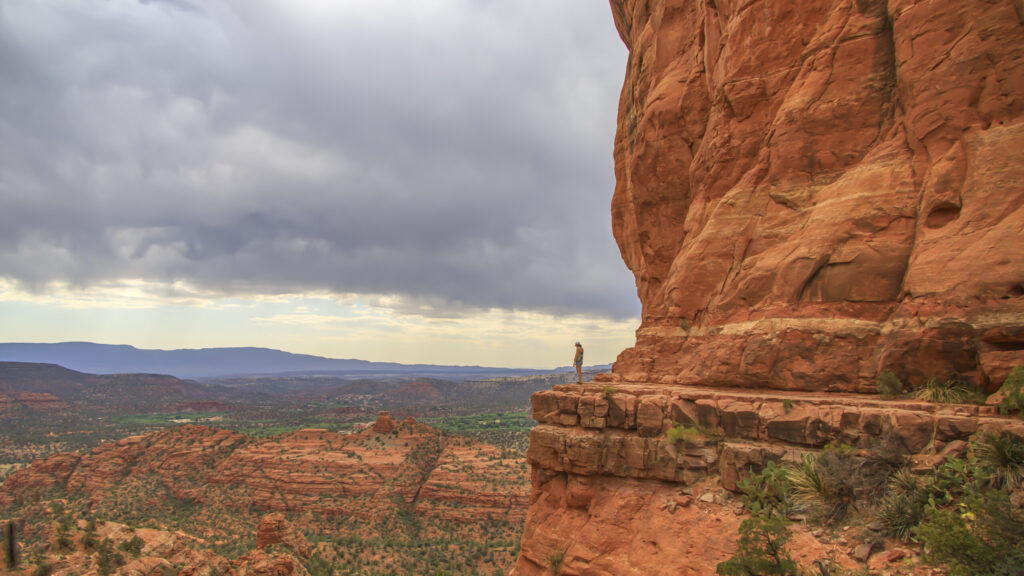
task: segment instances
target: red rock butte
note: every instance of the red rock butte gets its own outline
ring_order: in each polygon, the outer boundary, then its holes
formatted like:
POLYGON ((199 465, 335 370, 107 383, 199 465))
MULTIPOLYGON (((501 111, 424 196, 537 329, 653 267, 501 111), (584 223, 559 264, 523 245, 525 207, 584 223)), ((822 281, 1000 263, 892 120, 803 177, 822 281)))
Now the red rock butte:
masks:
POLYGON ((1024 357, 1024 4, 1015 0, 912 1, 908 0, 797 0, 782 2, 747 0, 611 0, 614 21, 630 55, 619 107, 615 154, 616 188, 612 204, 613 230, 625 262, 634 273, 643 310, 635 347, 622 352, 612 371, 618 380, 797 390, 872 391, 879 372, 889 369, 910 384, 958 373, 992 392, 1024 357))
POLYGON ((380 434, 387 434, 392 432, 397 426, 388 411, 380 411, 377 418, 372 427, 373 432, 380 434))
MULTIPOLYGON (((734 551, 739 518, 733 507, 739 478, 772 462, 795 463, 831 444, 867 448, 891 444, 924 471, 951 457, 963 458, 977 434, 1024 434, 1024 423, 987 406, 884 400, 875 393, 878 374, 889 369, 912 387, 930 378, 968 378, 991 393, 1024 358, 1024 0, 658 0, 610 0, 616 26, 629 51, 615 142, 616 187, 612 203, 613 230, 625 262, 635 275, 643 315, 635 344, 593 383, 560 385, 532 396, 533 427, 528 454, 533 490, 514 576, 577 574, 620 576, 712 574, 734 551), (674 439, 671 430, 694 433, 690 439, 674 439)), ((804 526, 793 529, 793 548, 805 566, 828 553, 804 526)))

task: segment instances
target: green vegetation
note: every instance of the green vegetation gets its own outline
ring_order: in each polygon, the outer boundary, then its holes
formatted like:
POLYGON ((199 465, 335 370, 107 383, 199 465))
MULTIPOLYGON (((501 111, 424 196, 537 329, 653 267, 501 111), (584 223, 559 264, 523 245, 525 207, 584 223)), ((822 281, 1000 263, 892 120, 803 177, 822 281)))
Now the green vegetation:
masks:
POLYGON ((112 541, 108 539, 103 539, 97 546, 97 565, 98 571, 101 576, 107 576, 115 571, 126 563, 125 558, 119 553, 115 551, 112 541))
POLYGON ((876 382, 877 391, 882 398, 887 399, 893 399, 903 396, 906 392, 904 385, 900 379, 892 372, 888 370, 883 370, 879 375, 876 382))
POLYGON ((616 389, 611 386, 603 386, 601 394, 602 398, 606 400, 610 400, 612 396, 616 393, 616 389))
POLYGON ((519 454, 525 454, 528 443, 530 431, 536 423, 530 416, 527 410, 520 411, 492 412, 459 416, 433 417, 423 418, 424 422, 446 433, 470 438, 474 440, 498 446, 519 454))
POLYGON ((908 468, 903 468, 894 473, 889 480, 886 492, 877 508, 877 517, 885 528, 886 533, 905 542, 910 541, 914 529, 923 519, 924 511, 928 502, 929 492, 919 479, 908 468))
POLYGON ((893 454, 889 445, 882 441, 865 455, 860 455, 857 450, 844 444, 830 444, 817 456, 805 455, 798 465, 790 467, 787 471, 791 489, 791 498, 794 508, 806 514, 810 521, 833 524, 843 521, 851 511, 874 500, 883 490, 888 477, 903 462, 898 453, 893 454))
POLYGON ((1017 366, 1011 372, 1000 388, 999 393, 1003 395, 1003 398, 999 405, 1000 410, 1004 415, 1015 411, 1019 414, 1024 414, 1024 366, 1017 366))
POLYGON ((553 552, 548 558, 548 567, 553 574, 557 574, 561 567, 561 565, 564 559, 564 552, 553 552))
POLYGON ((678 424, 677 425, 666 430, 666 435, 670 442, 677 443, 690 443, 702 437, 701 431, 697 428, 678 424))
MULTIPOLYGON (((969 459, 949 458, 930 473, 914 473, 906 466, 905 458, 885 437, 865 454, 841 445, 827 447, 819 456, 805 456, 798 464, 783 468, 770 462, 760 474, 749 475, 739 483, 750 516, 741 523, 735 556, 716 568, 722 575, 803 575, 785 550, 789 535, 787 515, 802 511, 810 522, 862 525, 873 519, 879 522, 887 535, 924 545, 926 562, 945 565, 951 576, 1006 576, 1019 573, 1024 557, 1024 439, 1006 432, 999 435, 983 434, 972 442, 969 459)), ((831 568, 828 573, 841 573, 831 568)))
POLYGON ((1008 432, 1004 432, 998 435, 985 433, 973 444, 974 452, 979 464, 988 470, 990 483, 998 487, 1005 486, 1011 489, 1019 488, 1024 482, 1024 439, 1008 432))
MULTIPOLYGON (((410 446, 399 434, 365 436, 364 446, 334 447, 339 456, 350 459, 357 468, 366 447, 387 450, 392 445, 409 449, 401 474, 386 486, 390 508, 367 496, 324 497, 325 507, 336 512, 312 515, 297 512, 285 514, 294 527, 301 527, 316 550, 302 563, 313 576, 339 575, 434 574, 496 575, 510 568, 518 555, 522 524, 500 517, 466 518, 462 503, 412 499, 407 487, 418 485, 438 464, 443 447, 479 439, 499 447, 481 452, 482 464, 499 473, 493 478, 461 462, 447 462, 442 465, 493 492, 504 493, 526 472, 524 452, 534 422, 525 409, 476 412, 429 408, 426 419, 445 432, 410 446), (351 516, 347 511, 365 506, 373 512, 371 518, 351 516), (435 508, 436 515, 424 514, 423 506, 435 508)), ((134 557, 149 554, 135 528, 151 528, 200 536, 203 540, 184 544, 234 560, 255 548, 256 527, 262 515, 271 510, 267 502, 288 505, 295 496, 271 493, 256 499, 247 487, 207 484, 205 464, 218 453, 215 447, 195 470, 172 459, 160 463, 159 474, 144 460, 132 464, 133 472, 98 495, 57 486, 19 494, 16 502, 0 509, 0 517, 26 517, 29 526, 22 542, 26 558, 39 558, 35 569, 47 573, 58 557, 77 550, 85 556, 85 573, 113 574, 134 557), (104 530, 100 518, 116 525, 104 530), (195 501, 181 494, 200 494, 195 501)), ((95 423, 104 432, 90 437, 86 445, 117 430, 136 433, 184 424, 183 419, 220 428, 256 430, 260 435, 303 428, 344 429, 376 418, 376 410, 340 411, 338 422, 321 420, 326 403, 311 403, 299 406, 222 412, 183 413, 172 411, 114 417, 95 423)), ((297 470, 306 473, 328 472, 338 464, 314 454, 297 457, 297 470)), ((88 425, 71 418, 48 423, 59 437, 88 425)), ((168 574, 180 571, 180 567, 164 566, 168 574)), ((355 473, 379 474, 369 467, 355 473)), ((33 439, 53 441, 47 433, 33 439)), ((405 413, 396 413, 395 420, 405 419, 405 413)))
POLYGON ((911 392, 911 398, 918 400, 936 403, 958 403, 981 402, 985 399, 983 392, 966 379, 958 378, 952 378, 945 380, 930 378, 922 385, 911 392))
POLYGON ((134 557, 138 557, 140 554, 145 543, 138 535, 134 535, 131 539, 118 545, 119 549, 130 554, 134 557))
POLYGON ((1024 563, 1024 516, 1019 509, 1015 510, 1011 507, 1007 494, 999 489, 968 493, 956 506, 940 507, 929 505, 924 520, 914 531, 916 537, 924 544, 926 557, 930 562, 945 564, 952 576, 1004 576, 1019 573, 1024 563))
POLYGON ((230 413, 224 412, 168 412, 164 413, 157 412, 141 414, 125 414, 114 416, 113 421, 119 424, 129 426, 167 426, 188 423, 214 423, 230 417, 230 413))
POLYGON ((760 474, 751 475, 741 480, 739 486, 743 493, 744 505, 751 515, 740 524, 736 553, 732 558, 717 565, 716 573, 727 576, 746 576, 750 575, 775 576, 799 576, 798 567, 785 548, 791 537, 789 526, 790 522, 785 515, 788 505, 788 493, 790 488, 785 469, 777 466, 770 461, 760 474))

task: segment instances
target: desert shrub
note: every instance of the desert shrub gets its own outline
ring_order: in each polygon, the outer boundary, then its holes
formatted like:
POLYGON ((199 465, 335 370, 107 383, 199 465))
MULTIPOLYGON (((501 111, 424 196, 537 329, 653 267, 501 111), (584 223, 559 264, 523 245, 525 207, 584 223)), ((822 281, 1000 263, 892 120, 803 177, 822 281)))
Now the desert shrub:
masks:
POLYGON ((129 553, 134 557, 138 557, 145 544, 143 540, 138 535, 134 535, 130 540, 121 543, 118 547, 121 550, 129 553))
POLYGON ((796 564, 784 549, 791 536, 788 526, 790 522, 782 515, 778 514, 771 516, 759 513, 749 517, 740 524, 736 555, 728 560, 717 565, 716 570, 717 574, 726 575, 746 576, 751 574, 762 575, 798 576, 800 573, 796 564))
POLYGON ((616 393, 616 389, 611 386, 604 386, 602 389, 601 396, 606 400, 610 400, 612 396, 616 393))
POLYGON ((761 575, 796 576, 800 573, 797 566, 784 548, 792 536, 789 530, 790 521, 786 518, 785 513, 789 506, 788 496, 790 488, 786 470, 770 461, 761 473, 743 478, 738 485, 743 493, 744 505, 751 513, 740 525, 736 553, 732 558, 717 565, 716 570, 717 574, 743 576, 754 574, 761 575))
POLYGON ((900 379, 892 372, 888 370, 883 370, 879 375, 876 381, 876 389, 881 397, 887 399, 891 399, 903 396, 906 392, 904 385, 900 379))
POLYGON ((936 470, 934 475, 928 484, 929 498, 933 505, 942 506, 954 501, 958 501, 976 492, 984 483, 984 476, 978 474, 978 468, 966 460, 954 458, 942 463, 936 470))
POLYGON ((886 493, 879 504, 875 515, 885 528, 886 533, 905 542, 910 540, 914 529, 923 519, 928 500, 929 493, 926 486, 908 469, 904 468, 898 471, 890 478, 886 493))
POLYGON ((1002 385, 999 391, 1004 397, 999 406, 1000 410, 1004 415, 1014 411, 1024 414, 1024 365, 1014 368, 1002 385))
POLYGON ((784 467, 776 465, 775 461, 769 461, 760 473, 748 475, 740 479, 737 485, 742 494, 743 503, 746 509, 753 514, 764 511, 771 515, 778 514, 787 514, 791 508, 790 494, 791 488, 788 476, 788 472, 784 467))
POLYGON ((548 558, 548 566, 552 573, 556 574, 560 569, 562 563, 564 559, 564 552, 560 551, 551 554, 548 558))
POLYGON ((783 400, 783 408, 785 413, 789 413, 792 409, 793 407, 793 403, 792 399, 786 398, 784 399, 783 400))
POLYGON ((937 508, 929 505, 925 519, 914 531, 915 536, 925 545, 925 557, 929 562, 946 564, 951 576, 1006 576, 1019 574, 1024 562, 1024 519, 1020 512, 1012 510, 1007 493, 1001 490, 990 489, 976 492, 964 499, 960 507, 937 508))
POLYGON ((701 432, 697 428, 684 426, 685 425, 676 425, 666 430, 666 435, 671 442, 676 443, 684 443, 691 442, 697 439, 701 436, 701 432))
POLYGON ((973 452, 980 465, 986 468, 989 473, 989 481, 994 487, 1005 486, 1012 489, 1020 486, 1024 481, 1024 438, 1005 431, 998 435, 990 434, 983 434, 973 443, 973 452))
POLYGON ((60 552, 71 548, 73 542, 64 524, 58 524, 55 539, 56 552, 60 552))
POLYGON ((123 556, 116 551, 112 541, 105 537, 96 547, 97 572, 102 576, 106 576, 112 573, 125 564, 125 560, 123 556))
POLYGON ((890 423, 884 423, 882 432, 877 438, 870 441, 867 453, 867 460, 882 469, 886 470, 886 475, 906 465, 909 458, 909 452, 903 440, 890 423))
POLYGON ((806 513, 810 519, 827 523, 837 522, 845 518, 849 511, 855 504, 861 478, 860 473, 864 459, 855 455, 853 451, 839 447, 831 449, 827 449, 818 456, 805 455, 800 463, 789 470, 792 502, 796 508, 806 513))
POLYGON ((826 505, 827 495, 829 490, 825 476, 821 474, 816 465, 816 459, 813 455, 805 454, 800 463, 792 468, 788 473, 788 477, 791 484, 791 496, 794 507, 804 512, 811 511, 820 512, 826 505))
POLYGON ((314 555, 305 562, 304 565, 310 576, 332 576, 335 574, 336 568, 334 564, 327 560, 319 556, 314 555))
POLYGON ((935 403, 963 403, 978 402, 982 396, 981 390, 965 379, 959 378, 951 378, 947 380, 942 380, 931 378, 911 393, 911 397, 918 400, 935 403))

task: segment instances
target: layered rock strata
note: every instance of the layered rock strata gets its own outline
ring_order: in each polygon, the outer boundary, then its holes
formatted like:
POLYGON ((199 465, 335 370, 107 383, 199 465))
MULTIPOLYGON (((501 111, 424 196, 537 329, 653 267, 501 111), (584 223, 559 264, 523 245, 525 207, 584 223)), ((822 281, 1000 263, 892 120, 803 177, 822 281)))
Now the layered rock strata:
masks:
POLYGON ((625 262, 634 273, 643 310, 635 347, 621 353, 613 372, 621 380, 795 390, 870 391, 880 370, 889 369, 911 384, 956 374, 994 391, 1014 365, 1024 363, 1024 95, 1024 5, 1018 0, 915 1, 911 0, 707 0, 611 0, 613 18, 630 55, 620 102, 615 150, 616 188, 612 204, 613 229, 625 262))
POLYGON ((518 523, 524 519, 530 487, 523 462, 496 447, 460 438, 444 437, 439 431, 409 419, 397 423, 383 412, 375 424, 360 432, 346 435, 320 429, 307 429, 258 441, 231 431, 188 425, 105 444, 86 454, 61 453, 11 474, 0 487, 0 506, 32 500, 53 487, 83 494, 98 506, 127 485, 151 481, 178 500, 220 504, 232 509, 249 509, 374 519, 402 504, 421 516, 466 523, 505 520, 518 523))
POLYGON ((1002 417, 992 407, 972 405, 943 405, 909 401, 888 401, 854 394, 782 393, 775 391, 721 391, 707 388, 624 383, 613 388, 586 384, 556 386, 554 390, 536 393, 532 400, 533 415, 540 423, 532 430, 528 452, 533 491, 515 574, 525 576, 554 573, 598 575, 709 574, 732 553, 740 518, 717 497, 696 509, 689 508, 697 486, 713 486, 736 492, 739 478, 771 461, 794 463, 831 443, 866 448, 887 445, 898 453, 910 454, 916 467, 931 468, 949 456, 964 457, 971 438, 980 433, 1010 432, 1024 437, 1024 421, 1002 417), (667 432, 677 426, 689 427, 693 433, 673 440, 667 432))

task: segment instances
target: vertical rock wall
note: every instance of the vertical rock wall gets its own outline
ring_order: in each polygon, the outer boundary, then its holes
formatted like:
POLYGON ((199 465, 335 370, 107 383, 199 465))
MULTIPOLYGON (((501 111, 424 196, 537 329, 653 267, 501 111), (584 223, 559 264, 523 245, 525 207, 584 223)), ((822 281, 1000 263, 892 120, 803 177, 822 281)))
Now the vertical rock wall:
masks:
MULTIPOLYGON (((631 53, 620 102, 615 152, 617 184, 612 206, 613 228, 624 259, 635 275, 644 314, 636 342, 597 383, 561 386, 532 396, 535 419, 529 450, 533 490, 515 575, 705 575, 732 553, 738 523, 732 491, 741 475, 771 460, 794 461, 832 441, 866 447, 890 438, 925 468, 950 455, 961 456, 975 433, 1005 431, 1024 436, 1024 423, 998 415, 992 407, 884 401, 872 393, 878 372, 888 368, 912 385, 930 377, 967 377, 992 391, 1014 366, 1024 363, 1024 0, 610 0, 615 23, 631 53), (674 438, 668 433, 678 422, 704 431, 696 438, 674 438)), ((809 561, 826 553, 806 531, 795 530, 793 549, 809 561)))
POLYGON ((635 347, 622 352, 613 370, 617 378, 633 381, 805 390, 869 391, 880 369, 890 369, 911 383, 957 373, 993 390, 1014 365, 1024 363, 1024 1, 1013 0, 611 0, 616 25, 631 54, 621 96, 615 150, 617 184, 612 206, 614 233, 625 261, 635 275, 644 314, 635 347))

